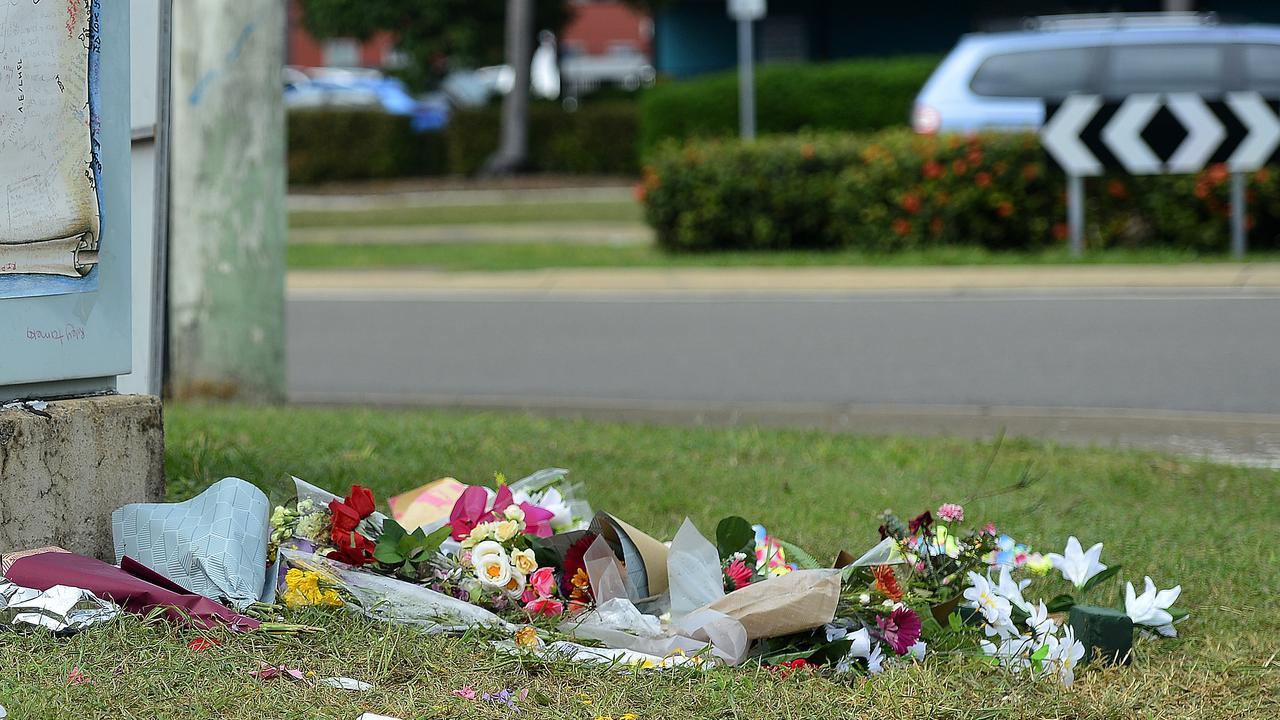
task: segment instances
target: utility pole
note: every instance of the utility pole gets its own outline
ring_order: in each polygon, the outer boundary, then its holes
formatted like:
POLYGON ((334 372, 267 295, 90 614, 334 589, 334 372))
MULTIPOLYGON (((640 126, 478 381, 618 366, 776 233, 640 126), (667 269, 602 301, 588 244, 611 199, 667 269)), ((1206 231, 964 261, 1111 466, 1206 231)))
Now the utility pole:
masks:
POLYGON ((280 80, 285 51, 285 3, 278 0, 183 0, 173 3, 171 120, 170 307, 170 390, 175 397, 204 396, 263 401, 284 399, 285 135, 285 120, 280 80))
POLYGON ((533 31, 533 0, 507 0, 505 45, 507 64, 514 70, 514 85, 503 99, 501 125, 500 147, 486 162, 482 171, 484 175, 506 175, 518 172, 527 164, 528 152, 528 111, 530 90, 533 31))
POLYGON ((1190 12, 1195 10, 1195 0, 1164 0, 1163 7, 1165 12, 1190 12))

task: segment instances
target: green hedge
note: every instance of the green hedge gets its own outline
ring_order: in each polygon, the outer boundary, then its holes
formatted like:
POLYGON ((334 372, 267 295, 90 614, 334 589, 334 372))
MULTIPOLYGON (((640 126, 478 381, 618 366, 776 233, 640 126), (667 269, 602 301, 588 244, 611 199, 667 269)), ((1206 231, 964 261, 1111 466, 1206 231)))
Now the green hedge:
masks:
MULTIPOLYGON (((642 187, 648 221, 655 227, 660 245, 673 250, 786 249, 844 248, 888 252, 943 245, 979 246, 989 249, 1042 249, 1065 243, 1065 178, 1049 166, 1035 136, 1010 134, 928 137, 900 129, 865 135, 818 135, 765 138, 752 143, 720 140, 666 145, 644 169, 642 187)), ((1196 176, 1106 177, 1088 182, 1088 247, 1155 246, 1202 252, 1222 252, 1228 237, 1228 173, 1217 165, 1196 176)), ((1259 250, 1280 248, 1280 178, 1266 168, 1250 178, 1251 247, 1259 250)))
POLYGON ((303 185, 321 182, 439 175, 447 172, 445 138, 441 133, 413 133, 408 117, 367 110, 295 109, 288 112, 288 170, 290 183, 303 185))
MULTIPOLYGON (((938 63, 937 56, 868 59, 820 64, 784 65, 762 65, 757 68, 756 84, 757 126, 760 133, 790 133, 803 130, 862 132, 907 125, 913 100, 938 63)), ((738 134, 738 78, 735 70, 685 81, 661 83, 643 94, 641 102, 641 145, 645 155, 664 140, 700 137, 732 137, 738 134)))
MULTIPOLYGON (((637 137, 638 129, 637 106, 634 100, 611 100, 596 103, 586 102, 575 112, 566 112, 556 103, 536 103, 530 106, 529 142, 530 162, 534 168, 543 172, 635 175, 638 171, 637 137)), ((498 146, 501 109, 496 106, 473 110, 455 111, 446 132, 448 151, 448 170, 455 174, 471 174, 477 171, 498 146)))
MULTIPOLYGON (((301 185, 337 181, 475 173, 498 147, 501 109, 496 107, 455 111, 447 128, 442 132, 412 133, 408 118, 365 110, 301 109, 289 111, 288 158, 290 183, 301 185)), ((530 106, 530 158, 533 168, 544 172, 635 175, 638 171, 637 148, 637 103, 633 100, 614 100, 583 104, 575 113, 565 112, 558 104, 538 103, 530 106)))

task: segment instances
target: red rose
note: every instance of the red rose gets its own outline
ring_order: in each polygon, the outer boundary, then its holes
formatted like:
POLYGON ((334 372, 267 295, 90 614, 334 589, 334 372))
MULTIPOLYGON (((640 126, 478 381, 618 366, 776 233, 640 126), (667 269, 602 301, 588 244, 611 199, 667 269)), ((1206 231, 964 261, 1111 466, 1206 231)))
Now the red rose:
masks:
POLYGON ((912 227, 910 222, 903 218, 897 218, 892 223, 891 228, 894 233, 899 236, 905 236, 911 232, 912 227))
POLYGON ((933 160, 930 160, 923 165, 923 176, 927 179, 931 180, 939 178, 944 174, 944 169, 941 164, 933 160))
POLYGON ((998 204, 996 211, 1000 218, 1010 218, 1014 213, 1015 209, 1011 202, 1003 201, 998 204))
POLYGON ((329 505, 332 517, 332 527, 334 532, 347 532, 354 531, 362 519, 355 510, 343 502, 338 500, 332 500, 329 505))
POLYGON ((347 564, 359 567, 372 561, 376 545, 358 532, 350 531, 341 531, 335 528, 330 535, 336 549, 327 556, 331 559, 338 560, 347 564))
POLYGON ((357 485, 353 485, 350 493, 345 500, 345 503, 358 514, 361 519, 368 517, 375 511, 376 504, 372 491, 367 488, 357 485))
POLYGON ((992 178, 989 172, 982 171, 977 173, 974 178, 975 185, 980 188, 986 188, 990 186, 992 182, 992 178))
POLYGON ((922 204, 919 196, 912 193, 908 193, 901 198, 900 205, 905 211, 911 214, 915 214, 919 212, 922 204))

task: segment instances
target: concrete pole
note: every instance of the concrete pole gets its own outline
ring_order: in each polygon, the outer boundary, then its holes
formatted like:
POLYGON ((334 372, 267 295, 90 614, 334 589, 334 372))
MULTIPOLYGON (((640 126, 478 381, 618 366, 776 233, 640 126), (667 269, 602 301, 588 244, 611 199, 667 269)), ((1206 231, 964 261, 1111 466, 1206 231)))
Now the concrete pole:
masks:
POLYGON ((279 0, 184 0, 173 4, 171 119, 170 308, 170 392, 176 397, 204 396, 269 401, 284 398, 283 284, 286 233, 284 115, 281 84, 285 31, 285 4, 279 0))
POLYGON ((507 64, 514 70, 513 88, 503 99, 500 144, 498 150, 486 163, 483 174, 490 175, 504 175, 520 171, 527 164, 528 152, 528 112, 531 76, 533 17, 533 0, 507 0, 505 27, 505 48, 507 64))

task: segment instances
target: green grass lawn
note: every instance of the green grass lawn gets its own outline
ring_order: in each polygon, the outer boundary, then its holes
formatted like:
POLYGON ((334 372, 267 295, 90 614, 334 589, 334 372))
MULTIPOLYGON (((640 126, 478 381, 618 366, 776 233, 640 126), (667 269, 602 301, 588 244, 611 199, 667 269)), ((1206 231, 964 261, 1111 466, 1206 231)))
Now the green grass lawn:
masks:
POLYGON ((603 201, 581 202, 550 201, 535 203, 417 206, 393 207, 356 210, 290 211, 288 222, 291 228, 361 227, 482 223, 510 223, 579 221, 642 222, 644 209, 639 203, 628 201, 603 201))
MULTIPOLYGON (((447 271, 509 271, 560 268, 662 268, 707 267, 972 266, 985 265, 1154 264, 1233 261, 1226 255, 1204 255, 1174 250, 1112 250, 1093 252, 1075 260, 1064 251, 1030 252, 992 252, 980 248, 946 247, 891 254, 877 254, 855 251, 726 252, 722 253, 671 254, 652 246, 609 246, 562 243, 480 244, 297 244, 288 246, 288 267, 295 270, 347 268, 428 268, 447 271)), ((1280 260, 1280 254, 1253 254, 1248 259, 1255 262, 1280 260)))
MULTIPOLYGON (((970 518, 989 518, 1042 551, 1060 550, 1068 534, 1105 545, 1103 563, 1124 565, 1121 578, 1183 584, 1182 605, 1192 612, 1175 641, 1138 641, 1133 668, 1087 669, 1069 691, 991 669, 972 657, 942 656, 850 686, 803 674, 783 680, 760 668, 626 675, 600 668, 523 665, 471 640, 420 636, 408 629, 368 624, 338 610, 289 617, 326 627, 324 634, 289 638, 219 636, 222 645, 201 653, 186 647, 193 634, 132 620, 65 639, 23 634, 0 639, 0 702, 13 718, 347 718, 367 710, 403 718, 507 718, 510 710, 457 699, 450 691, 467 684, 485 690, 529 688, 522 717, 585 719, 634 713, 640 718, 1270 718, 1280 713, 1280 563, 1280 473, 1220 466, 1144 453, 1075 449, 1010 440, 993 457, 992 444, 939 439, 866 438, 801 431, 678 428, 541 419, 521 415, 357 409, 244 408, 171 405, 166 408, 166 462, 171 500, 188 498, 222 476, 237 475, 261 485, 277 502, 287 499, 290 473, 337 491, 361 482, 383 497, 445 475, 480 483, 501 469, 511 479, 552 464, 572 469, 593 504, 667 539, 687 515, 708 533, 722 515, 740 514, 826 558, 844 547, 856 553, 876 542, 877 513, 888 507, 906 514, 947 501, 962 502, 970 518), (288 664, 321 677, 340 675, 373 682, 377 689, 359 696, 280 680, 257 682, 245 675, 261 663, 288 664), (77 666, 94 684, 67 685, 67 673, 77 666)), ((1046 598, 1059 591, 1062 583, 1039 581, 1046 598)), ((1114 587, 1099 602, 1115 602, 1114 587)))

